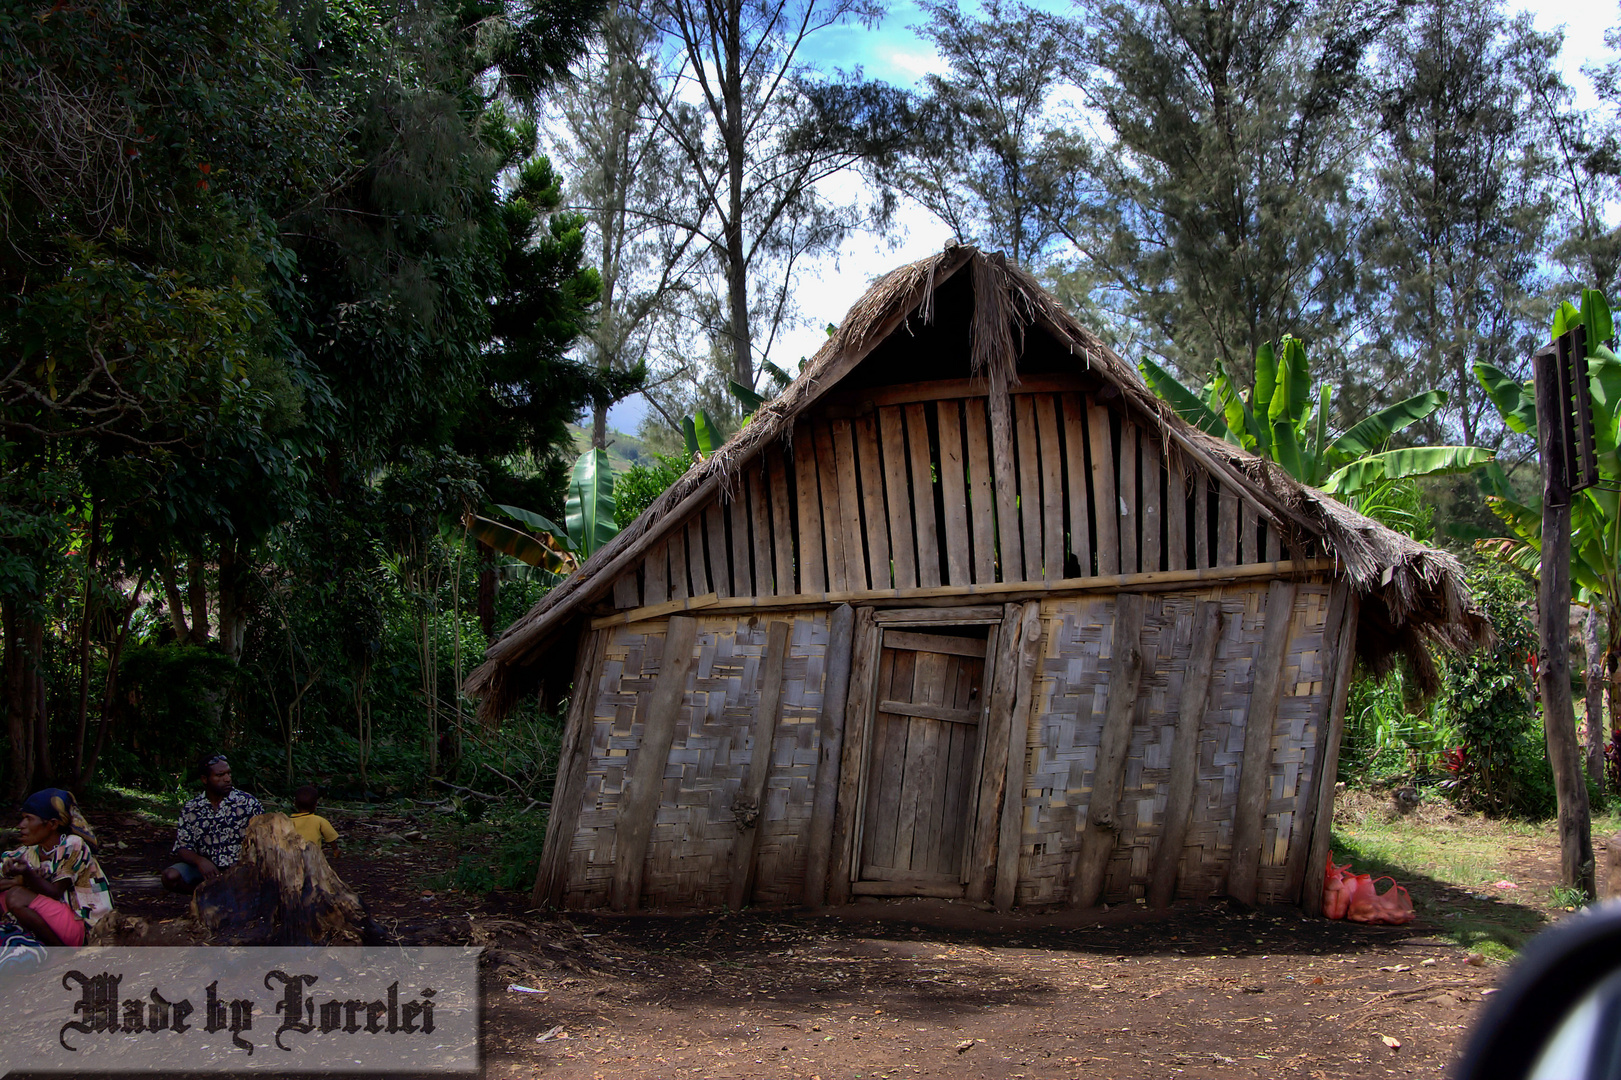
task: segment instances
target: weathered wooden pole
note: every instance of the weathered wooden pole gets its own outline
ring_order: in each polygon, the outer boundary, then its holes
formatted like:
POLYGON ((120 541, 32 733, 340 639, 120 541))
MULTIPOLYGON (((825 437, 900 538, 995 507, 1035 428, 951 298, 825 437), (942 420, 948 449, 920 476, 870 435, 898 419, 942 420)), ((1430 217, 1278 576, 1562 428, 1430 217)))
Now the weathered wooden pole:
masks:
POLYGON ((1543 477, 1543 510, 1538 605, 1539 634, 1538 671, 1546 744, 1557 795, 1562 881, 1596 897, 1595 872, 1588 798, 1577 745, 1569 673, 1569 633, 1571 534, 1570 496, 1565 437, 1569 429, 1571 409, 1568 389, 1559 373, 1569 369, 1569 360, 1556 352, 1571 349, 1571 335, 1563 335, 1555 345, 1543 349, 1533 357, 1539 446, 1543 477))

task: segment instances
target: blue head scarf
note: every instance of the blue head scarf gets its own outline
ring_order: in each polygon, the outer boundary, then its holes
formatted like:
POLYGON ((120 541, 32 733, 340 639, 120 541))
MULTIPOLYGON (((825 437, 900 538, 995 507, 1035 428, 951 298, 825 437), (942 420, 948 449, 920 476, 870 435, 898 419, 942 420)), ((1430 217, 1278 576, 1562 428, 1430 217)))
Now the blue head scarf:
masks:
POLYGON ((33 815, 46 822, 57 821, 62 835, 78 834, 94 849, 96 845, 94 832, 79 810, 72 794, 64 789, 49 788, 33 792, 22 804, 20 812, 33 815))

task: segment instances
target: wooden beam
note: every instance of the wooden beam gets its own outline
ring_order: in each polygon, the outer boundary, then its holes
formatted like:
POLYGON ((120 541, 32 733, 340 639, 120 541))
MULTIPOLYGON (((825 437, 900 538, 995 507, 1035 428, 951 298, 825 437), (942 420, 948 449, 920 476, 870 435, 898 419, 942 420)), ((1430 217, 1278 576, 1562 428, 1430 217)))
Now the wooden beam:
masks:
POLYGON ((822 592, 828 587, 823 552, 823 532, 814 440, 809 422, 801 418, 795 425, 793 441, 793 457, 799 543, 798 550, 799 592, 822 592))
POLYGON ((821 711, 817 723, 818 760, 810 822, 807 834, 807 865, 801 902, 808 907, 820 907, 825 902, 840 777, 840 770, 852 660, 852 643, 856 611, 848 604, 834 608, 829 620, 829 643, 827 648, 821 711))
POLYGON ((1085 407, 1079 395, 1065 394, 1062 399, 1065 440, 1065 469, 1069 516, 1069 551, 1076 558, 1081 575, 1090 575, 1093 570, 1091 538, 1092 526, 1090 479, 1085 460, 1087 438, 1085 424, 1085 407))
POLYGON ((996 582, 995 545, 995 504, 985 405, 984 401, 969 401, 964 404, 965 433, 968 465, 968 485, 970 493, 970 514, 973 544, 973 582, 980 584, 990 584, 996 582))
POLYGON ((726 510, 721 500, 715 500, 705 511, 705 529, 709 559, 709 568, 712 579, 712 589, 724 599, 734 595, 726 526, 726 510))
POLYGON ((1232 566, 1239 564, 1238 537, 1239 497, 1223 485, 1218 487, 1218 523, 1216 561, 1216 566, 1232 566))
POLYGON ((610 907, 616 911, 635 910, 639 904, 647 848, 658 810, 663 800, 663 778, 679 715, 684 703, 687 679, 694 662, 697 620, 686 616, 673 616, 669 621, 660 668, 650 698, 635 762, 631 764, 625 790, 621 793, 615 827, 615 864, 610 886, 610 907))
POLYGON ((996 511, 996 530, 1000 569, 1000 580, 1004 582, 1022 581, 1026 578, 1018 517, 1012 408, 1004 376, 994 371, 991 377, 991 391, 987 402, 991 433, 991 463, 996 511))
POLYGON ((1119 825, 1116 819, 1143 667, 1140 641, 1144 617, 1144 598, 1133 594, 1122 594, 1117 600, 1111 639, 1111 661, 1105 715, 1078 856, 1071 886, 1070 904, 1076 907, 1095 907, 1104 893, 1107 868, 1118 837, 1119 825))
POLYGON ((1187 514, 1189 500, 1182 455, 1173 451, 1167 464, 1166 515, 1167 551, 1167 569, 1174 571, 1189 568, 1187 514))
POLYGON ((876 612, 876 619, 879 624, 937 623, 967 624, 972 623, 1000 623, 1003 616, 1003 608, 1000 604, 965 607, 884 609, 876 612))
POLYGON ((1056 400, 1052 395, 1035 397, 1036 426, 1040 443, 1042 546, 1043 553, 1042 576, 1044 580, 1056 580, 1065 576, 1067 550, 1064 543, 1064 519, 1065 503, 1063 483, 1063 468, 1056 400))
MULTIPOLYGON (((1040 446, 1037 434, 1033 399, 1027 396, 1014 397, 1016 447, 1019 490, 1018 514, 1024 555, 1024 578, 1045 579, 1043 551, 1043 509, 1040 483, 1042 467, 1040 446)), ((1063 577, 1061 569, 1055 577, 1063 577)))
POLYGON ((871 719, 879 664, 881 632, 876 625, 871 609, 860 609, 856 614, 851 646, 852 658, 850 680, 844 719, 844 734, 831 846, 833 860, 830 868, 827 898, 829 905, 841 905, 849 902, 855 833, 861 827, 857 817, 860 788, 865 765, 867 734, 871 719))
POLYGON ((733 800, 734 811, 752 819, 746 827, 739 818, 740 831, 733 848, 727 903, 729 910, 738 911, 753 897, 757 840, 764 823, 764 798, 772 762, 774 740, 781 708, 783 677, 792 626, 790 622, 775 620, 768 624, 767 642, 762 660, 761 683, 755 711, 752 755, 746 780, 733 800))
POLYGON ((953 401, 944 401, 938 406, 937 425, 940 450, 940 477, 946 544, 948 585, 965 585, 971 582, 969 531, 970 510, 967 493, 965 463, 959 405, 953 401))
POLYGON ((1023 621, 1023 606, 1011 603, 1004 606, 1001 627, 996 631, 999 648, 988 655, 988 685, 986 718, 982 724, 982 751, 972 839, 967 860, 967 899, 985 901, 992 895, 1004 788, 1007 781, 1008 731, 1013 713, 1019 640, 1023 621))
POLYGON ((1030 717, 1033 707, 1042 643, 1042 625, 1039 602, 1029 601, 1023 605, 1013 689, 1015 693, 1007 734, 1006 780, 1003 788, 1001 814, 998 830, 994 903, 998 911, 1010 911, 1016 900, 1023 820, 1024 787, 1026 783, 1030 717))
POLYGON ((1141 510, 1138 480, 1138 426, 1128 418, 1122 418, 1117 463, 1118 470, 1117 493, 1119 504, 1119 555, 1121 573, 1132 573, 1155 569, 1140 565, 1139 557, 1139 534, 1141 526, 1141 510))
POLYGON ((1356 652, 1356 636, 1359 617, 1359 600, 1347 586, 1339 585, 1346 593, 1342 626, 1338 634, 1337 654, 1334 658, 1334 681, 1326 720, 1328 731, 1323 753, 1320 758, 1312 827, 1312 838, 1303 885, 1302 907, 1309 916, 1321 914, 1327 862, 1331 848, 1331 829, 1337 778, 1337 770, 1343 732, 1346 706, 1356 652))
POLYGON ((912 497, 908 478, 907 455, 902 412, 895 408, 887 408, 879 411, 878 417, 885 482, 890 553, 893 560, 893 577, 897 588, 917 587, 916 548, 911 505, 912 497))
MULTIPOLYGON (((826 407, 830 416, 855 416, 882 407, 958 399, 984 398, 988 391, 986 378, 939 380, 882 387, 868 390, 835 393, 826 407)), ((1103 381, 1096 375, 1060 373, 1044 374, 1021 374, 1019 384, 1011 390, 1015 396, 1038 395, 1095 390, 1103 381)))
POLYGON ((778 591, 775 584, 771 546, 772 531, 769 518, 769 498, 766 487, 766 475, 763 454, 761 460, 754 462, 743 473, 746 480, 753 556, 753 582, 752 595, 772 595, 778 591))
POLYGON ((667 545, 661 543, 650 550, 644 560, 644 605, 654 605, 665 602, 669 599, 668 584, 668 552, 667 545))
POLYGON ((855 444, 858 456, 870 585, 876 589, 894 588, 885 502, 882 458, 880 453, 875 417, 867 416, 854 421, 855 444))
POLYGON ((1293 620, 1295 585, 1275 580, 1269 587, 1264 616, 1263 637, 1255 659, 1253 683, 1248 704, 1228 877, 1227 895, 1252 906, 1257 900, 1259 865, 1269 791, 1276 717, 1283 686, 1283 672, 1293 620))
POLYGON ((1168 796, 1148 894, 1149 906, 1160 910, 1168 905, 1174 895, 1197 785, 1197 768, 1201 723, 1208 705, 1213 665, 1224 622, 1219 601, 1201 601, 1191 621, 1192 634, 1188 664, 1184 671, 1177 723, 1174 732, 1167 789, 1168 796))
MULTIPOLYGON (((1340 652, 1344 644, 1342 636, 1349 588, 1341 583, 1330 585, 1318 654, 1321 658, 1322 674, 1320 694, 1321 707, 1313 719, 1315 739, 1310 771, 1306 773, 1304 761, 1296 792, 1296 802, 1289 845, 1285 889, 1286 898, 1301 901, 1307 913, 1316 914, 1317 908, 1306 908, 1304 902, 1309 892, 1305 882, 1316 817, 1316 808, 1325 777, 1323 767, 1329 753, 1328 744, 1332 734, 1332 717, 1338 691, 1338 680, 1342 665, 1340 652)), ((1320 872, 1316 875, 1318 890, 1313 894, 1319 905, 1324 874, 1320 872)), ((1328 777, 1328 783, 1331 788, 1336 778, 1328 777)))
POLYGON ((883 638, 884 647, 982 658, 986 655, 986 642, 984 638, 962 637, 896 629, 886 629, 883 638))
MULTIPOLYGON (((1116 491, 1113 442, 1109 409, 1093 404, 1088 406, 1087 422, 1091 453, 1091 490, 1096 533, 1097 569, 1100 576, 1121 574, 1120 551, 1120 504, 1116 491)), ((1126 572, 1134 572, 1137 567, 1129 567, 1126 572)))
POLYGON ((556 906, 561 903, 567 884, 568 860, 581 811, 586 777, 589 768, 594 713, 601 673, 601 660, 611 634, 605 631, 588 631, 580 645, 563 739, 539 868, 530 896, 531 907, 556 906))
POLYGON ((718 598, 715 593, 598 617, 588 624, 594 629, 662 618, 674 611, 704 609, 710 614, 761 609, 824 608, 846 603, 867 605, 897 601, 929 606, 954 605, 974 597, 993 598, 999 601, 1017 601, 1057 595, 1128 591, 1160 591, 1182 587, 1232 583, 1269 577, 1305 577, 1335 570, 1339 566, 1337 559, 1321 558, 1237 566, 1063 579, 1054 582, 1028 581, 910 589, 825 591, 786 596, 718 598))
POLYGON ((812 427, 820 486, 822 525, 827 554, 827 578, 829 591, 839 591, 862 587, 865 583, 865 570, 860 570, 853 581, 849 575, 850 563, 845 547, 844 497, 839 485, 838 464, 833 448, 832 434, 826 422, 817 422, 812 427))
POLYGON ((768 479, 768 488, 772 519, 771 534, 773 553, 775 595, 795 595, 800 590, 795 580, 795 562, 792 512, 786 468, 781 451, 772 446, 765 453, 768 479))
POLYGON ((1148 572, 1161 570, 1162 492, 1164 454, 1162 445, 1146 430, 1139 429, 1139 467, 1141 530, 1139 557, 1141 571, 1148 572))
POLYGON ((934 495, 935 479, 925 410, 921 404, 912 404, 904 408, 907 431, 912 480, 912 503, 916 526, 918 585, 925 587, 941 586, 941 555, 934 495))
MULTIPOLYGON (((850 588, 861 588, 869 585, 868 570, 864 549, 861 502, 857 480, 857 470, 854 432, 849 421, 835 420, 830 425, 836 460, 840 493, 840 520, 844 531, 843 544, 847 562, 846 574, 850 588)), ((874 587, 879 587, 875 580, 869 583, 874 587)))

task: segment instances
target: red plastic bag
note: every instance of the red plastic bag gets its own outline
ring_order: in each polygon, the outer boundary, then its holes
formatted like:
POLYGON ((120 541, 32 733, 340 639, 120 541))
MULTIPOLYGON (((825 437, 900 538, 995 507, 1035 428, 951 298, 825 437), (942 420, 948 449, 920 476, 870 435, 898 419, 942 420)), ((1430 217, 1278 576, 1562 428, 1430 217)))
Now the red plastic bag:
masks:
POLYGON ((1351 867, 1349 863, 1338 867, 1334 862, 1330 851, 1325 878, 1325 883, 1322 902, 1322 913, 1325 918, 1334 919, 1345 919, 1351 897, 1348 879, 1351 867))
POLYGON ((1416 914, 1407 890, 1386 876, 1377 881, 1391 881, 1392 887, 1382 895, 1377 892, 1375 880, 1368 874, 1355 876, 1355 883, 1346 917, 1351 921, 1363 923, 1377 923, 1401 925, 1413 920, 1416 914))

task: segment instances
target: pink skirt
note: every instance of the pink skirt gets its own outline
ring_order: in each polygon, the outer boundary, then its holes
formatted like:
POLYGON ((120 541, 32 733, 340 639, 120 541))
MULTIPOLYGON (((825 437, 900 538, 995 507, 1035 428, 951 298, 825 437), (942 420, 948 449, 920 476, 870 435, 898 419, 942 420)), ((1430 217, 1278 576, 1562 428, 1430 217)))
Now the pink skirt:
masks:
POLYGON ((78 947, 84 944, 87 929, 84 921, 77 916, 69 906, 60 901, 37 894, 28 907, 41 916, 47 925, 66 946, 78 947))

